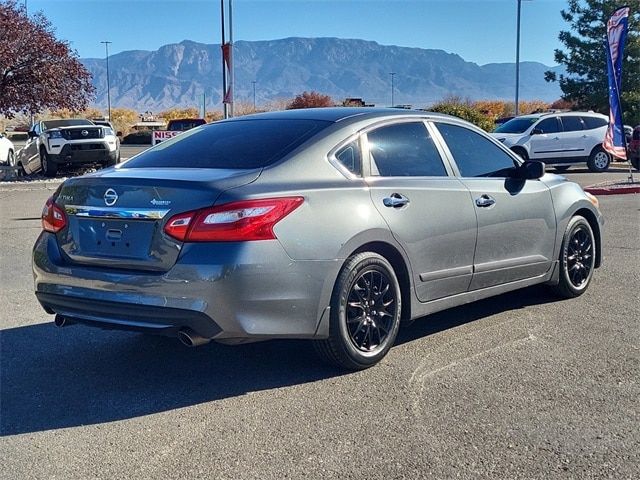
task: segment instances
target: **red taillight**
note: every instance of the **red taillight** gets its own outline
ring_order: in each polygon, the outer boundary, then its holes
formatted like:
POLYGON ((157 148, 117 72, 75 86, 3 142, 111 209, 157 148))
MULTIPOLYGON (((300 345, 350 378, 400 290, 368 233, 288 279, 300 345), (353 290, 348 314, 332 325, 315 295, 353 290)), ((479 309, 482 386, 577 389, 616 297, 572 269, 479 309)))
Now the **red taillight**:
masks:
POLYGON ((304 202, 302 197, 286 197, 233 202, 228 204, 182 213, 171 217, 164 228, 165 232, 172 237, 185 242, 241 241, 276 239, 273 229, 274 225, 304 202))
POLYGON ((44 230, 52 233, 56 233, 63 229, 66 225, 66 215, 63 209, 56 204, 51 197, 47 201, 41 215, 42 225, 44 230))

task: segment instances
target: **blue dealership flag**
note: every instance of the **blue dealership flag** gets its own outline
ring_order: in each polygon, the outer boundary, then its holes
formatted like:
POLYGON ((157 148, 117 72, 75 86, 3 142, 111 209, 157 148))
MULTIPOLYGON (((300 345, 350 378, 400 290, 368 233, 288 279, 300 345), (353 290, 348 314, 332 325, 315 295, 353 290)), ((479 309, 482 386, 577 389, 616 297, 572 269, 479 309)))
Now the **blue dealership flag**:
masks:
POLYGON ((609 123, 603 144, 604 149, 616 157, 626 159, 626 151, 620 99, 622 64, 624 47, 628 28, 629 7, 625 6, 617 9, 612 15, 607 24, 607 56, 608 78, 608 88, 610 108, 609 123))

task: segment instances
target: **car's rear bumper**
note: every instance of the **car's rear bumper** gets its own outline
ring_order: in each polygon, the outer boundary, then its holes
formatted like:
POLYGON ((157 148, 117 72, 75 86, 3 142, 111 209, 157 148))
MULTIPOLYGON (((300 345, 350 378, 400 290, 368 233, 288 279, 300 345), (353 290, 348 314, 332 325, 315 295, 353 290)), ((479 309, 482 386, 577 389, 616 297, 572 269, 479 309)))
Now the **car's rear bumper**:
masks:
POLYGON ((337 261, 291 261, 277 241, 230 243, 218 248, 211 244, 187 244, 177 263, 167 272, 155 272, 76 265, 63 259, 53 234, 42 233, 34 246, 33 259, 35 294, 46 312, 60 315, 69 323, 80 323, 105 328, 149 332, 175 337, 181 329, 189 328, 206 339, 242 341, 275 338, 314 338, 323 312, 328 304, 331 289, 325 285, 330 277, 336 275, 337 261))

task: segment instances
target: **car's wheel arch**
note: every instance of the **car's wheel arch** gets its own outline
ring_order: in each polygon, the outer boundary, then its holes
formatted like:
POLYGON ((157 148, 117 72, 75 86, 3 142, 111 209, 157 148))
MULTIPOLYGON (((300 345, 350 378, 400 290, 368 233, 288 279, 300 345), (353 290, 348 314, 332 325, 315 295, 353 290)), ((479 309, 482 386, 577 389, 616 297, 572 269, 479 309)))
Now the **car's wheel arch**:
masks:
POLYGON ((602 260, 602 247, 601 232, 600 225, 594 213, 590 210, 586 208, 581 208, 583 209, 578 210, 571 215, 571 219, 576 216, 581 216, 585 218, 589 224, 592 230, 596 247, 596 257, 594 265, 595 269, 596 268, 600 267, 602 260))
POLYGON ((401 321, 411 320, 411 293, 412 289, 410 267, 408 259, 399 245, 395 244, 389 232, 389 239, 364 242, 357 242, 355 246, 351 241, 342 248, 338 257, 343 260, 337 262, 330 275, 328 275, 323 286, 318 313, 318 324, 316 330, 316 338, 323 338, 327 336, 329 331, 329 317, 328 312, 332 293, 340 272, 349 259, 355 255, 365 252, 375 253, 385 258, 393 268, 400 286, 402 304, 401 321))
MULTIPOLYGON (((583 217, 589 224, 593 233, 596 250, 596 256, 594 264, 594 268, 600 268, 603 259, 602 246, 602 238, 600 225, 593 211, 583 206, 569 212, 563 217, 563 221, 559 224, 557 229, 558 237, 556 241, 556 247, 554 250, 554 258, 558 258, 562 244, 562 240, 567 227, 572 218, 579 216, 583 217)), ((557 265, 548 283, 553 285, 558 283, 560 273, 557 265)))
POLYGON ((374 242, 363 245, 351 254, 353 255, 364 252, 376 253, 385 258, 390 263, 393 268, 400 285, 402 301, 402 309, 401 320, 409 320, 411 317, 410 307, 411 303, 410 292, 412 291, 411 286, 411 280, 410 267, 405 255, 401 254, 399 249, 389 243, 381 242, 374 242))

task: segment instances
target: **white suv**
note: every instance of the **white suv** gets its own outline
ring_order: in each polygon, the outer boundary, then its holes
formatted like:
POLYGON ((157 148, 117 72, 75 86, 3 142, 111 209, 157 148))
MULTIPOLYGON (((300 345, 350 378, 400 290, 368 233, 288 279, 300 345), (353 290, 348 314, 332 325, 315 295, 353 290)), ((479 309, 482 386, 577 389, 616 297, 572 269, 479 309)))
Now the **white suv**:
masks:
POLYGON ((592 112, 557 112, 552 113, 531 114, 515 117, 497 128, 492 135, 524 159, 539 160, 561 171, 577 164, 586 164, 591 172, 602 172, 608 169, 612 158, 602 147, 609 119, 603 115, 592 112))

